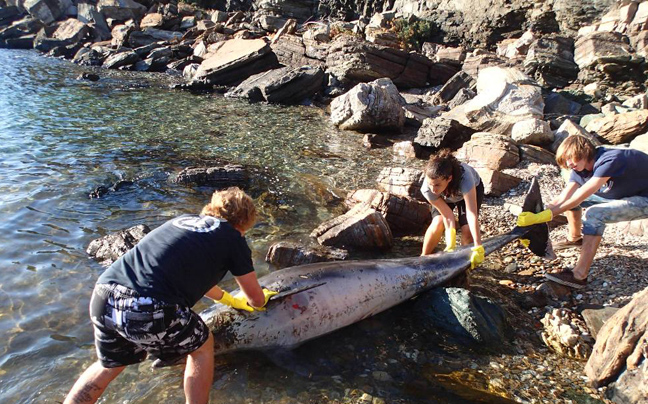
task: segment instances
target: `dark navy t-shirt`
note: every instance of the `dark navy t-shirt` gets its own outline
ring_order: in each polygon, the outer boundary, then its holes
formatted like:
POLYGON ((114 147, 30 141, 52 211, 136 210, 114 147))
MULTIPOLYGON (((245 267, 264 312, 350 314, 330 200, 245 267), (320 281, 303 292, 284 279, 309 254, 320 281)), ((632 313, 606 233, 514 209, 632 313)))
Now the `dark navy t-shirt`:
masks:
POLYGON ((632 196, 648 196, 648 155, 640 151, 633 149, 611 149, 602 147, 598 147, 595 152, 593 171, 584 170, 580 172, 572 170, 570 177, 570 182, 575 182, 582 186, 588 180, 593 177, 612 177, 594 194, 607 199, 619 199, 632 196))
POLYGON ((182 215, 165 223, 145 236, 137 245, 114 263, 99 277, 96 284, 116 283, 132 289, 144 296, 155 298, 170 303, 191 307, 214 286, 230 271, 235 276, 241 276, 254 271, 250 250, 244 237, 225 220, 209 216, 182 215))

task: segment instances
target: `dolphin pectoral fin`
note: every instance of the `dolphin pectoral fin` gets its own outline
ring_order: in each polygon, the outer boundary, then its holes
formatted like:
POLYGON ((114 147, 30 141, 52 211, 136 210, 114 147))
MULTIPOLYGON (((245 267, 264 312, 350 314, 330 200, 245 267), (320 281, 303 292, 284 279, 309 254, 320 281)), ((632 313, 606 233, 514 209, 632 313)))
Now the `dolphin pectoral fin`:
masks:
POLYGON ((320 283, 314 284, 292 289, 286 289, 282 291, 277 294, 270 297, 269 301, 276 301, 292 295, 318 287, 327 283, 325 281, 320 283))
MULTIPOLYGON (((552 260, 556 258, 555 254, 553 250, 549 236, 549 228, 547 223, 542 223, 523 228, 517 228, 513 230, 518 232, 522 238, 528 240, 527 248, 537 255, 549 260, 552 260)), ((544 210, 544 206, 537 177, 533 177, 532 181, 523 203, 522 210, 537 213, 544 210)))

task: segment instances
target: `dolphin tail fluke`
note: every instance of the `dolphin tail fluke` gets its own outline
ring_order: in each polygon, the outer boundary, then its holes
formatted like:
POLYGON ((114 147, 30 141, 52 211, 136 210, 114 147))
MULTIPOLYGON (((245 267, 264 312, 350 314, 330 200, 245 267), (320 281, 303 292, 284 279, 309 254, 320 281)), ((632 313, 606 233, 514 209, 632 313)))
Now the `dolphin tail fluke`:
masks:
MULTIPOLYGON (((516 227, 512 232, 519 233, 521 238, 529 240, 528 248, 535 254, 544 258, 551 260, 556 258, 549 236, 549 226, 545 223, 525 227, 516 227)), ((544 207, 538 181, 536 177, 534 177, 527 193, 521 210, 537 213, 543 211, 544 207)))

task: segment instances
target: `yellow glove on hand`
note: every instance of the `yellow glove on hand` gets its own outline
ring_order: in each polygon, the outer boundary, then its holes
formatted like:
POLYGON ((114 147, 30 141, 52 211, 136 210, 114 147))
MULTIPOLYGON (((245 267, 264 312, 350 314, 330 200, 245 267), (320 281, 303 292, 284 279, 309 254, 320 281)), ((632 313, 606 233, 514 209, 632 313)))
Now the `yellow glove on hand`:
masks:
POLYGON ((446 252, 450 252, 455 250, 456 244, 456 230, 455 228, 451 228, 447 230, 446 231, 445 236, 446 248, 443 250, 446 252))
POLYGON ((530 240, 528 239, 519 239, 520 243, 525 247, 528 248, 530 244, 530 240))
POLYGON ((552 210, 551 212, 550 208, 538 213, 526 212, 521 212, 517 219, 517 226, 524 227, 532 225, 541 223, 545 223, 551 221, 553 217, 552 210))
POLYGON ((483 262, 485 258, 485 251, 483 246, 481 245, 471 248, 472 253, 470 258, 471 268, 472 269, 476 268, 475 267, 483 262))
POLYGON ((223 297, 219 300, 214 300, 218 303, 232 307, 236 309, 239 309, 251 312, 255 310, 247 304, 247 299, 244 297, 239 297, 238 295, 235 297, 231 295, 227 292, 223 290, 223 297))
MULTIPOLYGON (((279 293, 280 292, 271 291, 265 288, 262 289, 264 296, 264 303, 262 307, 256 307, 248 305, 249 308, 250 306, 253 310, 260 311, 265 311, 265 306, 268 302, 270 298, 271 297, 279 293)), ((243 291, 240 291, 235 297, 235 298, 239 298, 245 300, 247 300, 243 291)))

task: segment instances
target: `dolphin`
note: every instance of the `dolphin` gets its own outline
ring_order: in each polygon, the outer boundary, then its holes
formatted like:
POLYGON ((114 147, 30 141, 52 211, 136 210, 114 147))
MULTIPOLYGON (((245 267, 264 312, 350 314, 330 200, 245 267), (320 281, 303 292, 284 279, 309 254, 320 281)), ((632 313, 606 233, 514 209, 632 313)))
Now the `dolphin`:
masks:
MULTIPOLYGON (((215 355, 241 350, 291 349, 305 342, 365 319, 399 304, 423 292, 444 284, 470 267, 470 246, 463 246, 454 251, 407 258, 324 262, 291 267, 276 271, 259 278, 259 283, 270 290, 280 291, 268 301, 265 311, 245 312, 235 310, 227 306, 216 304, 202 312, 201 316, 215 336, 215 355)), ((549 239, 549 230, 545 223, 523 228, 515 227, 508 233, 490 238, 483 243, 486 255, 519 238, 529 239, 528 248, 537 255, 550 259, 555 258, 549 239)), ((543 209, 538 183, 534 177, 524 202, 523 211, 538 212, 543 209)))

